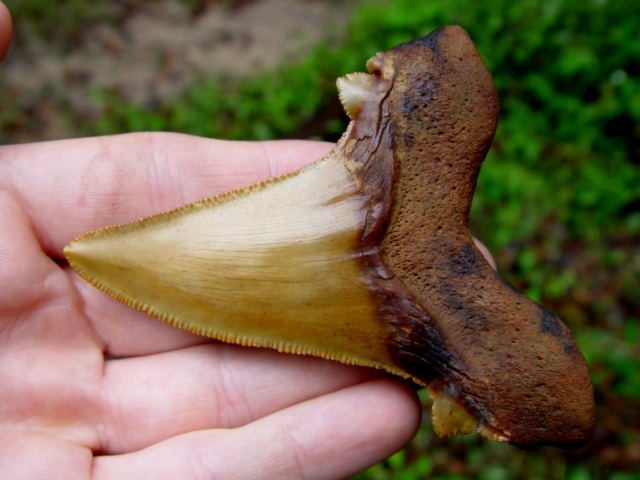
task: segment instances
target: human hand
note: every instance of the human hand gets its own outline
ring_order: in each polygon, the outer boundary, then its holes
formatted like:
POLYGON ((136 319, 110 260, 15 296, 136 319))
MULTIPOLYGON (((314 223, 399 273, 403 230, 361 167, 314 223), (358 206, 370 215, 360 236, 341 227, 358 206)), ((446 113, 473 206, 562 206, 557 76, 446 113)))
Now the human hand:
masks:
MULTIPOLYGON (((399 381, 381 378, 374 371, 316 359, 221 344, 170 327, 114 301, 83 282, 63 262, 62 247, 79 233, 108 224, 128 221, 291 170, 326 153, 330 145, 308 142, 230 143, 170 134, 136 134, 123 136, 0 147, 0 419, 0 470, 3 478, 335 478, 352 474, 388 456, 408 441, 416 430, 420 412, 414 394, 399 381)), ((11 20, 5 6, 0 2, 0 60, 11 40, 11 20)))
POLYGON ((0 408, 3 430, 0 439, 0 468, 5 478, 89 478, 283 478, 335 478, 348 476, 390 455, 411 439, 417 427, 421 410, 413 392, 399 381, 381 377, 374 371, 327 361, 223 344, 177 330, 119 303, 80 280, 63 261, 62 247, 79 233, 110 224, 129 221, 289 171, 328 152, 329 144, 296 141, 253 143, 215 141, 174 134, 133 134, 129 135, 0 147, 0 365, 0 408))

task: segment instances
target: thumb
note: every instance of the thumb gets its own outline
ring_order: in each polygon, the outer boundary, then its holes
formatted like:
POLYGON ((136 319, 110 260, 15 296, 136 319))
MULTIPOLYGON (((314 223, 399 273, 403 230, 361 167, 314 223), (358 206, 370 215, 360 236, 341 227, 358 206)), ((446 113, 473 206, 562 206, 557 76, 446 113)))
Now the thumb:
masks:
POLYGON ((11 42, 12 35, 13 29, 11 17, 9 12, 6 6, 0 0, 0 61, 3 59, 8 49, 11 42))

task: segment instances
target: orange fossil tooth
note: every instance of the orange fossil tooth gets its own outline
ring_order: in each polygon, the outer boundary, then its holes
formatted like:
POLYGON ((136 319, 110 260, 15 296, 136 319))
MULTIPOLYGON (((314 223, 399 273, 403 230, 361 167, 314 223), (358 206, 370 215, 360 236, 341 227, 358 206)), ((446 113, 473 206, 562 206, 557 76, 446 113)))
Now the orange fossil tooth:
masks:
POLYGON ((440 436, 476 431, 488 438, 524 447, 545 444, 567 447, 583 444, 590 438, 594 422, 594 398, 587 366, 567 328, 556 317, 502 281, 474 246, 467 224, 476 179, 497 125, 499 105, 491 77, 467 34, 460 27, 450 26, 371 58, 367 64, 368 73, 352 74, 338 80, 341 100, 353 122, 328 156, 294 173, 125 225, 109 227, 77 237, 65 250, 69 263, 84 279, 123 302, 175 326, 229 342, 313 355, 383 369, 428 387, 434 399, 434 427, 440 436))

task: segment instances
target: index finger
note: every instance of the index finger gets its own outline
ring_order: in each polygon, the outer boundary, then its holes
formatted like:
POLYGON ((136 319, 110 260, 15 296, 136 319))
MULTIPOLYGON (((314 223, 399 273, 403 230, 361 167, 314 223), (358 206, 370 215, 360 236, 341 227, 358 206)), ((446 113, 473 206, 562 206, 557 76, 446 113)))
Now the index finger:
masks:
POLYGON ((305 141, 238 142, 207 139, 173 133, 137 133, 131 134, 0 147, 0 186, 18 196, 32 219, 35 231, 44 250, 53 257, 62 257, 62 248, 74 237, 89 230, 134 220, 256 182, 297 169, 327 153, 332 145, 326 143, 305 141))

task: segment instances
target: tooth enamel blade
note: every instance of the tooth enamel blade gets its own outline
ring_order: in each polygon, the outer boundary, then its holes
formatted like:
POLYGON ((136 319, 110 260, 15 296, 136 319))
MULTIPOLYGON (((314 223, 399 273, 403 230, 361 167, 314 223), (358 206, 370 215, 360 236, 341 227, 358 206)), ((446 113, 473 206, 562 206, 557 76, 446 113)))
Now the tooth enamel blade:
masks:
POLYGON ((162 214, 121 226, 110 227, 83 235, 68 246, 65 252, 72 266, 84 279, 123 302, 171 324, 196 333, 243 345, 266 346, 289 352, 311 354, 364 365, 386 363, 381 347, 384 343, 376 312, 362 272, 362 253, 359 242, 367 210, 367 197, 359 193, 356 183, 336 154, 292 174, 241 190, 208 199, 162 214))

